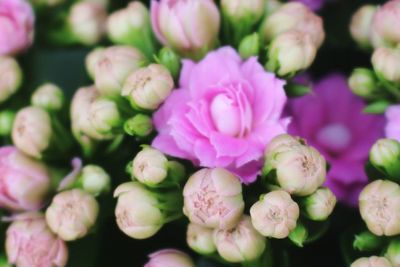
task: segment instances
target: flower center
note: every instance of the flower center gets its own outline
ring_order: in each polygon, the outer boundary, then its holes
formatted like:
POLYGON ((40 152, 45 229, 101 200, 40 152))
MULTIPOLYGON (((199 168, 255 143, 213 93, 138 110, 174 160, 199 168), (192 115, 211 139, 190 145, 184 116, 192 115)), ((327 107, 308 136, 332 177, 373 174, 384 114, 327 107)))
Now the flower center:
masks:
POLYGON ((215 126, 220 133, 225 134, 231 136, 238 136, 240 132, 241 128, 240 117, 240 112, 239 108, 233 99, 228 96, 224 94, 220 94, 213 98, 211 105, 211 115, 215 126))
POLYGON ((334 153, 342 152, 344 150, 348 147, 351 141, 351 134, 348 128, 342 124, 336 123, 332 123, 322 128, 317 134, 317 141, 327 149, 334 153))

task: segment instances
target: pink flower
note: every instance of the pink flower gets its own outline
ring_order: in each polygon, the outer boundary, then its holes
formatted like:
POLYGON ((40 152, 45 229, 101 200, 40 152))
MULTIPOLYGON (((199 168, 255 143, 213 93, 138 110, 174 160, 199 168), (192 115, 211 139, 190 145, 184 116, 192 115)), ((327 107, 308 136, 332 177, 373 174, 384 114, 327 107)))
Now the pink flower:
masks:
POLYGON ((39 161, 33 159, 26 156, 14 147, 10 146, 0 147, 0 207, 13 210, 35 210, 41 207, 50 188, 50 179, 48 171, 44 164, 39 161))
POLYGON ((385 114, 387 121, 385 129, 385 133, 386 137, 398 140, 400 143, 400 105, 393 105, 387 109, 385 114))
POLYGON ((149 255, 150 260, 143 266, 146 267, 193 267, 195 266, 191 258, 186 254, 178 250, 172 249, 164 249, 153 253, 149 255))
POLYGON ((33 43, 34 27, 34 14, 32 9, 28 2, 24 0, 0 0, 0 55, 14 55, 28 48, 33 43))
POLYGON ((286 131, 288 119, 281 119, 282 110, 286 102, 286 97, 283 87, 284 81, 276 78, 274 74, 266 72, 254 56, 243 62, 236 51, 229 47, 224 47, 210 53, 198 63, 188 60, 183 60, 183 67, 181 72, 179 89, 172 92, 163 105, 154 115, 154 123, 159 133, 153 142, 152 146, 171 156, 192 160, 194 164, 206 167, 224 167, 238 175, 244 183, 250 183, 254 181, 262 165, 261 159, 266 145, 273 137, 286 131))
POLYGON ((382 136, 383 120, 382 116, 370 115, 366 115, 362 113, 364 105, 361 99, 351 93, 347 85, 346 79, 343 75, 337 74, 332 74, 319 81, 314 87, 314 92, 306 96, 291 101, 289 105, 289 112, 293 117, 293 121, 289 128, 290 133, 304 137, 310 145, 316 147, 331 165, 328 175, 326 184, 334 193, 339 200, 345 203, 353 206, 357 205, 357 201, 359 193, 368 180, 364 170, 364 164, 368 158, 369 149, 378 138, 382 136))
POLYGON ((6 234, 6 251, 9 262, 19 267, 62 267, 66 266, 68 256, 68 252, 66 244, 54 234, 49 229, 44 218, 41 214, 29 214, 26 216, 22 216, 14 221, 9 227, 6 234))

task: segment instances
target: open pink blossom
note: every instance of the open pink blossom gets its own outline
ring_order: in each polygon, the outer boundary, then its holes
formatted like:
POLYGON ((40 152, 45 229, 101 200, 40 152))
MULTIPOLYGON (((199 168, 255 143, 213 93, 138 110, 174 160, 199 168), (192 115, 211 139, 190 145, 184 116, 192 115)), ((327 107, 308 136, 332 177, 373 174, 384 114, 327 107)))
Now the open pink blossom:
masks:
POLYGON ((154 115, 154 123, 159 134, 153 141, 152 146, 171 156, 192 160, 194 164, 206 167, 223 167, 237 174, 245 184, 254 181, 261 168, 261 160, 266 144, 277 135, 285 132, 289 119, 282 119, 281 114, 286 101, 286 97, 283 87, 284 81, 277 79, 275 75, 264 70, 255 57, 242 61, 236 51, 229 47, 223 47, 208 54, 204 59, 197 63, 189 60, 183 60, 183 67, 181 72, 179 89, 173 91, 164 104, 154 115))
POLYGON ((0 55, 13 55, 23 51, 29 47, 32 44, 34 32, 34 13, 29 3, 25 0, 0 0, 0 55))
POLYGON ((360 191, 366 184, 368 180, 364 170, 364 165, 368 157, 369 151, 374 142, 383 135, 383 124, 384 120, 382 116, 363 114, 364 105, 362 100, 351 93, 347 85, 346 77, 339 74, 330 74, 315 84, 313 93, 303 97, 290 101, 288 110, 293 119, 288 132, 305 138, 309 144, 317 148, 330 164, 331 168, 328 173, 326 185, 331 189, 339 200, 350 205, 357 205, 358 196, 360 191))
POLYGON ((395 139, 400 142, 400 105, 393 105, 387 109, 385 114, 387 121, 385 129, 385 133, 386 137, 390 138, 395 139))

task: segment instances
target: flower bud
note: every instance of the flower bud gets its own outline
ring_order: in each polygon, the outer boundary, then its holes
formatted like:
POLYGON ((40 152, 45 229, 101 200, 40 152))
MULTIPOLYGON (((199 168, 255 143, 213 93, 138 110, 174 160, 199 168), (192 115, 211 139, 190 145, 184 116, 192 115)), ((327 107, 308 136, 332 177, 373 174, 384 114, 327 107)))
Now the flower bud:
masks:
POLYGON ((55 233, 62 239, 66 241, 72 241, 86 236, 95 223, 99 212, 99 206, 95 198, 91 194, 79 189, 73 189, 59 193, 53 198, 52 202, 46 211, 46 220, 51 230, 55 233))
POLYGON ((220 17, 217 5, 211 0, 201 0, 181 1, 177 2, 165 0, 159 1, 151 0, 151 17, 153 30, 157 38, 161 43, 170 47, 184 55, 194 58, 200 58, 216 44, 220 26, 220 17))
POLYGON ((164 154, 157 150, 153 148, 149 147, 144 147, 135 157, 133 160, 132 177, 136 178, 140 182, 147 185, 153 186, 160 183, 167 178, 168 172, 167 166, 168 160, 164 154))
POLYGON ((26 154, 33 157, 37 158, 41 158, 44 151, 49 147, 52 134, 51 120, 49 114, 41 108, 31 106, 21 109, 17 114, 13 125, 12 136, 13 142, 17 148, 26 154))
POLYGON ((252 223, 255 229, 264 236, 282 239, 287 237, 292 230, 296 228, 297 221, 299 217, 299 207, 296 202, 293 201, 288 193, 279 189, 278 191, 273 191, 261 197, 260 200, 251 207, 250 212, 252 223))
POLYGON ((22 71, 17 61, 13 57, 0 56, 0 103, 5 101, 18 90, 22 82, 22 71))
POLYGON ((172 249, 163 249, 149 255, 150 260, 143 266, 146 267, 195 267, 195 265, 191 258, 186 254, 180 251, 172 249))
POLYGON ((138 114, 133 117, 125 121, 124 126, 124 130, 128 135, 142 137, 148 136, 153 130, 153 125, 152 118, 146 115, 142 114, 138 114))
POLYGON ((373 17, 377 9, 376 5, 362 5, 353 15, 350 24, 350 32, 352 37, 357 43, 360 47, 364 48, 368 48, 371 46, 370 39, 371 26, 373 17))
POLYGON ((144 68, 137 70, 130 75, 129 75, 124 84, 121 95, 127 98, 131 102, 132 107, 141 109, 152 110, 156 110, 170 94, 174 86, 174 82, 172 77, 168 70, 164 66, 156 64, 152 64, 144 68))
POLYGON ((85 67, 87 72, 92 79, 94 79, 95 75, 95 69, 97 64, 100 59, 102 54, 105 50, 105 48, 101 47, 97 47, 88 54, 85 59, 85 67))
POLYGON ((367 99, 372 98, 379 92, 377 79, 373 71, 370 70, 365 68, 356 68, 352 73, 348 81, 349 86, 353 93, 357 95, 367 99))
POLYGON ((377 75, 382 77, 388 81, 398 84, 400 83, 400 49, 394 49, 382 47, 378 47, 374 52, 372 56, 372 64, 375 71, 377 75))
POLYGON ((400 33, 398 29, 400 28, 400 0, 390 0, 392 1, 387 1, 384 5, 378 8, 373 17, 371 28, 371 42, 375 48, 382 46, 395 46, 400 43, 400 33))
POLYGON ((45 165, 42 163, 27 156, 11 146, 0 147, 0 182, 1 186, 0 195, 0 207, 15 211, 28 210, 36 210, 42 207, 49 191, 51 183, 49 173, 45 165))
POLYGON ((105 27, 107 16, 106 12, 105 7, 93 1, 85 1, 77 2, 72 6, 68 16, 68 24, 74 38, 80 43, 87 45, 93 45, 100 41, 105 31, 105 27))
POLYGON ((320 188, 311 195, 306 197, 303 201, 304 207, 304 211, 307 217, 311 219, 311 220, 320 221, 326 220, 333 210, 335 206, 337 201, 335 196, 330 189, 326 188, 320 188))
POLYGON ((81 169, 80 179, 82 184, 82 189, 87 192, 95 196, 97 196, 103 193, 105 193, 109 191, 111 186, 111 180, 109 175, 104 170, 104 169, 99 166, 95 165, 88 165, 81 169))
POLYGON ((181 66, 181 60, 180 58, 174 51, 167 47, 163 47, 159 52, 158 56, 156 57, 156 61, 157 63, 162 65, 168 69, 171 74, 175 79, 179 77, 181 66))
POLYGON ((247 36, 240 42, 239 49, 239 53, 243 60, 253 56, 258 56, 258 55, 260 51, 260 39, 258 34, 257 33, 253 33, 253 34, 247 36))
POLYGON ((126 78, 133 72, 141 67, 146 61, 146 60, 142 53, 137 49, 133 47, 123 46, 115 46, 105 49, 99 58, 95 70, 95 84, 101 95, 115 97, 119 97, 126 78))
POLYGON ((386 180, 376 180, 365 187, 360 194, 359 199, 359 207, 362 219, 364 220, 369 230, 376 235, 381 236, 383 235, 388 236, 396 235, 400 233, 400 186, 393 182, 386 180))
POLYGON ((204 227, 190 222, 187 229, 186 238, 188 246, 196 252, 203 255, 209 255, 215 252, 216 251, 216 247, 213 240, 213 229, 204 227))
POLYGON ((385 256, 391 263, 394 266, 400 266, 400 239, 397 238, 397 239, 392 240, 389 244, 386 251, 385 256))
POLYGON ((279 76, 293 75, 298 71, 307 69, 313 62, 315 58, 317 50, 309 35, 298 31, 288 31, 277 36, 272 42, 268 52, 268 61, 266 66, 268 70, 276 72, 279 76))
POLYGON ((259 258, 265 249, 266 239, 258 232, 254 228, 251 222, 250 217, 245 215, 241 219, 235 227, 235 228, 226 230, 220 229, 215 229, 213 236, 214 242, 217 248, 219 255, 225 260, 232 263, 243 262, 250 262, 259 258))
POLYGON ((111 100, 103 98, 99 98, 92 102, 90 106, 89 112, 90 120, 95 131, 101 134, 108 135, 113 134, 114 131, 122 127, 123 121, 121 115, 115 102, 111 100))
POLYGON ((365 231, 355 236, 355 239, 353 243, 353 248, 356 249, 360 251, 373 251, 378 249, 383 246, 385 241, 384 242, 383 237, 379 237, 375 235, 368 231, 365 231))
POLYGON ((107 30, 108 36, 113 43, 124 45, 131 45, 138 48, 150 58, 154 52, 154 46, 149 12, 145 5, 138 1, 131 1, 126 8, 114 12, 108 17, 107 26, 107 30))
POLYGON ((8 136, 11 134, 14 121, 16 115, 14 111, 5 109, 7 110, 0 111, 0 136, 8 136))
POLYGON ((183 193, 184 199, 184 214, 188 217, 191 222, 207 227, 212 228, 229 229, 235 226, 238 222, 243 214, 244 204, 242 193, 242 189, 240 181, 238 177, 226 170, 221 168, 208 169, 204 168, 193 174, 188 180, 184 187, 183 193))
POLYGON ((8 259, 10 263, 20 267, 47 266, 62 267, 66 266, 68 257, 68 250, 65 242, 52 233, 46 223, 45 218, 40 214, 30 217, 24 218, 17 219, 7 228, 5 245, 8 259))
POLYGON ((388 260, 386 258, 382 257, 372 256, 373 257, 365 258, 367 257, 360 258, 352 263, 350 267, 392 267, 392 266, 388 260))
POLYGON ((400 174, 400 144, 397 140, 393 139, 379 139, 372 147, 370 151, 370 161, 377 169, 381 170, 386 173, 391 177, 395 178, 399 178, 400 174))
POLYGON ((63 92, 59 87, 55 85, 50 83, 46 83, 36 89, 31 98, 31 102, 33 106, 36 106, 49 111, 56 111, 60 110, 63 106, 64 100, 64 96, 63 92))
POLYGON ((309 35, 313 44, 316 49, 320 47, 324 40, 325 36, 322 19, 311 11, 308 7, 301 3, 297 2, 285 3, 277 10, 265 19, 261 27, 261 36, 267 41, 271 41, 279 35, 285 32, 294 30, 301 32, 305 35, 309 35))

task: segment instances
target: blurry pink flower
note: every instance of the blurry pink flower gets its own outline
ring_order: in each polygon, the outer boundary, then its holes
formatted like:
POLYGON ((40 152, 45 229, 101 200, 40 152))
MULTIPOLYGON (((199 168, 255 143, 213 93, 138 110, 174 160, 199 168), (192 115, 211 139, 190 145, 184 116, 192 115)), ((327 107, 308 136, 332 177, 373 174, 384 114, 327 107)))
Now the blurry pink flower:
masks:
POLYGON ((327 1, 325 0, 289 0, 293 2, 298 2, 302 3, 310 8, 311 10, 316 11, 320 10, 324 5, 327 1))
POLYGON ((393 105, 387 109, 385 114, 387 121, 385 129, 385 133, 386 137, 390 138, 395 139, 400 142, 400 105, 393 105))
POLYGON ((375 141, 383 135, 383 116, 367 115, 362 113, 364 105, 361 99, 351 93, 347 85, 346 77, 339 74, 331 74, 315 84, 313 93, 290 102, 288 110, 293 119, 289 129, 290 133, 303 137, 322 154, 331 165, 328 175, 326 184, 334 193, 339 200, 350 205, 357 205, 358 194, 368 181, 364 169, 364 164, 368 158, 369 150, 375 141))
POLYGON ((68 256, 68 252, 66 244, 54 234, 49 229, 43 216, 39 214, 34 214, 26 216, 21 216, 21 218, 17 218, 9 227, 6 234, 6 251, 9 262, 19 267, 62 267, 66 266, 68 256))
POLYGON ((33 210, 38 209, 41 207, 50 187, 50 180, 48 170, 41 162, 28 157, 21 153, 14 147, 10 146, 0 147, 0 207, 13 210, 33 210))
POLYGON ((33 43, 34 27, 34 14, 32 8, 26 0, 0 0, 0 55, 14 55, 28 48, 33 43))
POLYGON ((195 266, 193 262, 190 257, 186 254, 180 251, 173 249, 164 249, 153 253, 149 255, 150 260, 148 260, 150 261, 143 266, 145 267, 193 267, 195 266))
POLYGON ((267 143, 275 136, 285 132, 288 120, 280 117, 286 101, 286 96, 283 88, 284 82, 276 78, 273 73, 266 72, 254 56, 243 62, 236 51, 229 47, 223 47, 208 54, 199 64, 189 60, 184 60, 180 80, 180 89, 173 91, 164 104, 154 115, 154 123, 159 133, 153 142, 152 146, 171 156, 192 160, 196 165, 207 167, 224 167, 238 175, 244 183, 252 183, 261 169, 263 152, 267 143))

